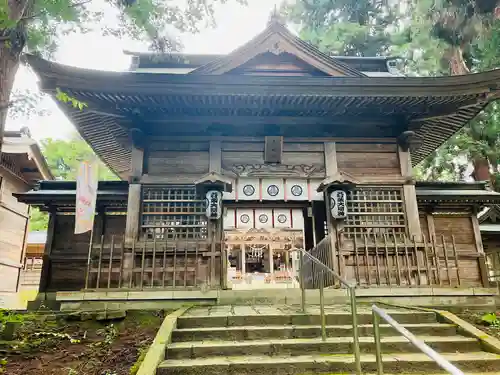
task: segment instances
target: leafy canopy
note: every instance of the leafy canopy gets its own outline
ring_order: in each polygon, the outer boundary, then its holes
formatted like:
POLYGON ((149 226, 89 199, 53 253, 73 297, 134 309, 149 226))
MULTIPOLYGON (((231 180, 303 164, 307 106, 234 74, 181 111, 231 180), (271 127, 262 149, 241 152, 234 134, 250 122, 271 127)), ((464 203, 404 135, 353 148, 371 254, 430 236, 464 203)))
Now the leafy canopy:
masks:
MULTIPOLYGON (((408 75, 430 76, 456 74, 483 71, 500 67, 500 0, 360 0, 297 0, 283 9, 289 20, 299 25, 301 36, 331 55, 348 55, 365 56, 388 55, 401 57, 404 62, 399 68, 408 75)), ((462 180, 469 177, 467 170, 472 166, 474 170, 472 177, 477 179, 481 177, 476 169, 485 164, 491 169, 493 186, 500 191, 500 103, 492 103, 475 119, 419 165, 415 172, 418 179, 441 180, 462 180)))
MULTIPOLYGON (((93 151, 83 139, 75 134, 68 140, 63 140, 45 139, 41 141, 41 150, 50 168, 56 179, 65 180, 76 180, 79 166, 82 161, 92 161, 97 159, 93 151)), ((48 218, 46 213, 41 212, 34 207, 31 212, 30 223, 29 227, 31 231, 47 230, 48 218)), ((99 166, 98 173, 99 180, 117 180, 118 178, 101 161, 97 161, 99 166)))

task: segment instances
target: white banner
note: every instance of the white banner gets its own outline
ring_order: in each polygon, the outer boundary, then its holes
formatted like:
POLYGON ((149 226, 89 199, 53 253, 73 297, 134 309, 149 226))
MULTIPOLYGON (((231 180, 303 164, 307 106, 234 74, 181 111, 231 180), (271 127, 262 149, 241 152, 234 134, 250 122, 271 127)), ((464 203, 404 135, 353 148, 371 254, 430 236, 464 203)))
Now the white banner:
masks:
POLYGON ((97 164, 91 164, 88 162, 82 162, 79 169, 77 177, 75 223, 75 234, 81 234, 92 230, 94 221, 96 203, 98 182, 97 164))

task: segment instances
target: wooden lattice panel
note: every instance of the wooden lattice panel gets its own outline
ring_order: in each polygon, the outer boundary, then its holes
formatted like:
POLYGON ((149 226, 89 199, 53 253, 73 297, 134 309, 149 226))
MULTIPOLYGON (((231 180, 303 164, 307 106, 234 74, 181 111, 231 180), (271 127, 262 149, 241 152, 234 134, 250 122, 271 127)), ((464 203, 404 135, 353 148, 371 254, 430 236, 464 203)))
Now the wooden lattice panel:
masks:
POLYGON ((402 189, 398 188, 364 187, 349 191, 347 198, 347 207, 348 215, 345 224, 344 232, 348 237, 361 236, 372 233, 403 234, 406 232, 406 221, 404 209, 402 189))
POLYGON ((194 186, 143 186, 143 193, 142 217, 141 224, 143 232, 146 236, 152 238, 154 233, 157 239, 171 238, 194 239, 203 239, 207 237, 207 221, 205 215, 205 201, 197 195, 194 186))

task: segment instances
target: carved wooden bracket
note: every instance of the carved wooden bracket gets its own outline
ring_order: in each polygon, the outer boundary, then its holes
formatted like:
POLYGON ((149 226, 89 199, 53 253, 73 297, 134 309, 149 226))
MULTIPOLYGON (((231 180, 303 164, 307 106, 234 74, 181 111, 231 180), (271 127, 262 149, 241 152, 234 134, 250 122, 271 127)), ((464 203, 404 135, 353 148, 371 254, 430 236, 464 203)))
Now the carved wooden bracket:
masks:
POLYGON ((194 182, 196 186, 197 191, 201 192, 211 190, 211 189, 218 190, 225 192, 232 192, 232 180, 215 172, 209 172, 194 182))
POLYGON ((342 188, 351 188, 360 183, 360 181, 348 173, 342 171, 338 171, 335 175, 325 178, 320 184, 317 189, 318 192, 325 192, 335 187, 342 188))
POLYGON ((139 176, 129 176, 128 179, 129 184, 136 184, 140 183, 141 177, 139 176))
POLYGON ((410 149, 414 150, 418 148, 419 147, 421 143, 420 139, 416 136, 414 131, 408 130, 409 131, 404 131, 397 139, 398 144, 404 152, 408 152, 410 149))
POLYGON ((131 128, 129 132, 129 137, 133 147, 143 150, 144 150, 146 143, 146 138, 142 130, 137 128, 131 128))
POLYGON ((323 166, 301 164, 301 165, 271 164, 242 164, 238 165, 233 165, 231 170, 236 176, 241 177, 305 177, 303 178, 309 177, 314 174, 322 174, 324 177, 325 169, 323 166))

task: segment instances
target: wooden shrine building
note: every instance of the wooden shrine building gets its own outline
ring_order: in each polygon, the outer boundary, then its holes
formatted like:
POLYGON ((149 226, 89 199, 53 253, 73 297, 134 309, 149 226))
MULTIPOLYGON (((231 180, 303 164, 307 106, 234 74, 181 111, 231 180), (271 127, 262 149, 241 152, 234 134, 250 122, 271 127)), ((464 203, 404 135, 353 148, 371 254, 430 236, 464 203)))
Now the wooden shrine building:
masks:
POLYGON ((53 177, 36 141, 31 138, 27 130, 20 131, 5 131, 2 146, 0 165, 0 273, 2 280, 0 287, 0 291, 5 297, 17 292, 26 246, 26 241, 30 209, 28 205, 17 201, 14 194, 27 192, 35 186, 39 180, 51 180, 53 177))
POLYGON ((88 246, 91 234, 73 236, 75 189, 74 182, 43 182, 39 189, 18 196, 21 201, 34 204, 51 213, 41 286, 42 291, 119 288, 266 288, 296 285, 297 249, 310 250, 348 279, 363 286, 488 286, 487 270, 476 214, 485 205, 500 202, 500 195, 487 190, 483 184, 415 183, 411 169, 499 96, 500 70, 462 76, 427 78, 407 78, 396 74, 392 59, 330 57, 290 33, 278 20, 272 20, 264 31, 242 47, 225 56, 134 54, 132 72, 107 72, 79 69, 28 56, 29 62, 39 76, 43 91, 55 96, 58 89, 86 104, 81 110, 68 104, 58 103, 94 151, 123 181, 100 183, 92 245, 88 246))

